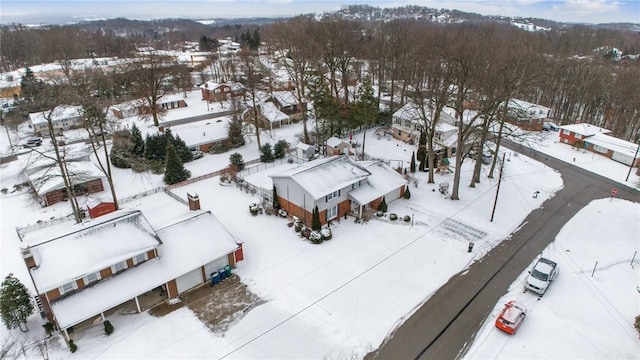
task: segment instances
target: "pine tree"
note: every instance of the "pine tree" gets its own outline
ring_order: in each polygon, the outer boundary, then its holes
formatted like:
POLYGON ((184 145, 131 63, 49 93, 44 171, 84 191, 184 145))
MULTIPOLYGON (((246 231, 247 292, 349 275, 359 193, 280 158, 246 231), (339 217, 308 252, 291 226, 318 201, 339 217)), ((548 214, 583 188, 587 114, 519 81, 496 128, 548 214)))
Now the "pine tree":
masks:
POLYGON ((383 197, 381 202, 378 208, 379 211, 386 212, 388 207, 386 202, 385 197, 383 197))
POLYGON ((145 143, 142 137, 141 132, 138 127, 134 124, 132 125, 131 132, 133 147, 132 151, 135 157, 142 158, 144 155, 145 143))
POLYGON ((231 154, 229 160, 229 166, 237 171, 240 171, 244 169, 245 165, 243 158, 241 154, 236 152, 236 153, 231 154))
POLYGON ((287 147, 288 147, 287 143, 283 140, 279 140, 274 146, 273 149, 274 157, 277 159, 283 158, 285 156, 287 147))
POLYGON ((185 142, 181 139, 179 135, 176 135, 172 140, 172 144, 178 155, 182 161, 184 163, 189 162, 193 160, 193 154, 188 147, 185 142))
POLYGON ((105 333, 108 336, 112 334, 114 330, 114 326, 111 324, 109 320, 107 320, 103 322, 105 333))
POLYGON ((410 163, 410 171, 411 173, 415 173, 416 171, 416 163, 415 152, 412 152, 412 155, 410 163))
POLYGON ((33 71, 28 67, 26 67, 25 72, 21 79, 21 91, 20 93, 23 100, 28 104, 32 104, 37 98, 41 90, 43 84, 40 80, 35 77, 33 71))
POLYGON ((169 142, 166 149, 166 159, 164 177, 164 182, 169 185, 177 183, 185 180, 189 178, 190 174, 188 170, 184 168, 184 166, 182 162, 178 156, 172 144, 169 142))
POLYGON ((13 274, 8 274, 0 286, 0 316, 7 329, 12 329, 18 327, 24 332, 28 331, 26 321, 29 316, 34 313, 34 307, 32 299, 25 285, 20 282, 13 274), (22 328, 23 323, 25 328, 22 328))
POLYGON ((243 132, 243 123, 240 117, 234 115, 227 125, 228 135, 229 140, 231 143, 231 147, 236 147, 244 145, 245 143, 243 132))
POLYGON ((260 154, 260 161, 267 163, 272 162, 273 162, 275 158, 272 149, 271 145, 269 143, 265 143, 265 144, 261 146, 259 150, 260 154))
POLYGON ((317 206, 313 209, 312 214, 312 230, 317 231, 319 231, 321 228, 321 224, 319 214, 319 210, 317 206))
POLYGON ((272 205, 274 209, 279 209, 280 207, 280 205, 278 201, 278 198, 276 186, 274 184, 273 189, 273 203, 272 205))
POLYGON ((407 186, 404 193, 403 197, 406 199, 410 199, 411 196, 410 191, 408 186, 407 186))

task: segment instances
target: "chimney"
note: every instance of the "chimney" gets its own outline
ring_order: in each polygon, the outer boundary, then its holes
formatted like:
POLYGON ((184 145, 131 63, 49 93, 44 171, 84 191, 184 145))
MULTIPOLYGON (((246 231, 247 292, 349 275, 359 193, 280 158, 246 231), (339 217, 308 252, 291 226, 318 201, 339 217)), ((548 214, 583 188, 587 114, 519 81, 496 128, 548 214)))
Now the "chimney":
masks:
POLYGON ((26 265, 29 269, 37 267, 37 265, 34 257, 29 247, 27 247, 21 249, 21 253, 26 265))
POLYGON ((194 194, 194 195, 187 193, 188 201, 188 205, 190 210, 200 210, 200 203, 198 194, 194 194))

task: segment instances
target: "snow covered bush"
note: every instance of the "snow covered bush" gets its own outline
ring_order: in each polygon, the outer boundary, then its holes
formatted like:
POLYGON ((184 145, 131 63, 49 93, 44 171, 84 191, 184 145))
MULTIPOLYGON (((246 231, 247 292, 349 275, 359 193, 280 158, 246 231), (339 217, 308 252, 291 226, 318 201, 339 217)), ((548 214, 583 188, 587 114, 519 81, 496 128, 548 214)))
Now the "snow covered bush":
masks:
POLYGON ((311 231, 309 235, 309 240, 310 240, 315 244, 320 244, 323 240, 323 238, 320 232, 318 231, 311 231))
POLYGON ((112 334, 114 330, 114 328, 110 321, 107 320, 103 322, 104 326, 105 334, 108 336, 112 334))
POLYGON ((320 233, 324 241, 329 240, 332 238, 332 234, 330 229, 329 228, 325 228, 321 230, 320 233))

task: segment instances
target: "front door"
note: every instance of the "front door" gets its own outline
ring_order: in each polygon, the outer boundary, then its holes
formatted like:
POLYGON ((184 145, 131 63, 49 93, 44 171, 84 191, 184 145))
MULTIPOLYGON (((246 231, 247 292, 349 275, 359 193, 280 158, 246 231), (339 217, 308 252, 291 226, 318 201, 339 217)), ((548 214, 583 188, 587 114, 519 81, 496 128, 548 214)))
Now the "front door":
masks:
POLYGON ((327 221, 328 221, 337 217, 337 213, 338 207, 337 205, 327 209, 327 221))

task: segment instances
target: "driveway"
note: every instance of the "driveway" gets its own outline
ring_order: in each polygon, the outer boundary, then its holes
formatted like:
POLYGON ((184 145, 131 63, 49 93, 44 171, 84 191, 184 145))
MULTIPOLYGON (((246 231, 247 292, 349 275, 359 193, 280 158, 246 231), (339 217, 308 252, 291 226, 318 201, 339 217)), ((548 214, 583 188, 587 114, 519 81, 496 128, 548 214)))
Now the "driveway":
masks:
POLYGON ((530 149, 508 142, 505 148, 539 159, 562 174, 564 186, 554 197, 544 202, 542 207, 534 211, 524 220, 523 225, 506 240, 494 248, 484 257, 459 274, 455 275, 409 318, 391 333, 379 349, 367 355, 364 359, 456 359, 464 354, 483 322, 489 315, 499 298, 506 293, 509 286, 517 277, 554 238, 567 221, 592 200, 609 197, 612 188, 618 188, 618 198, 640 202, 640 194, 637 190, 530 149))

